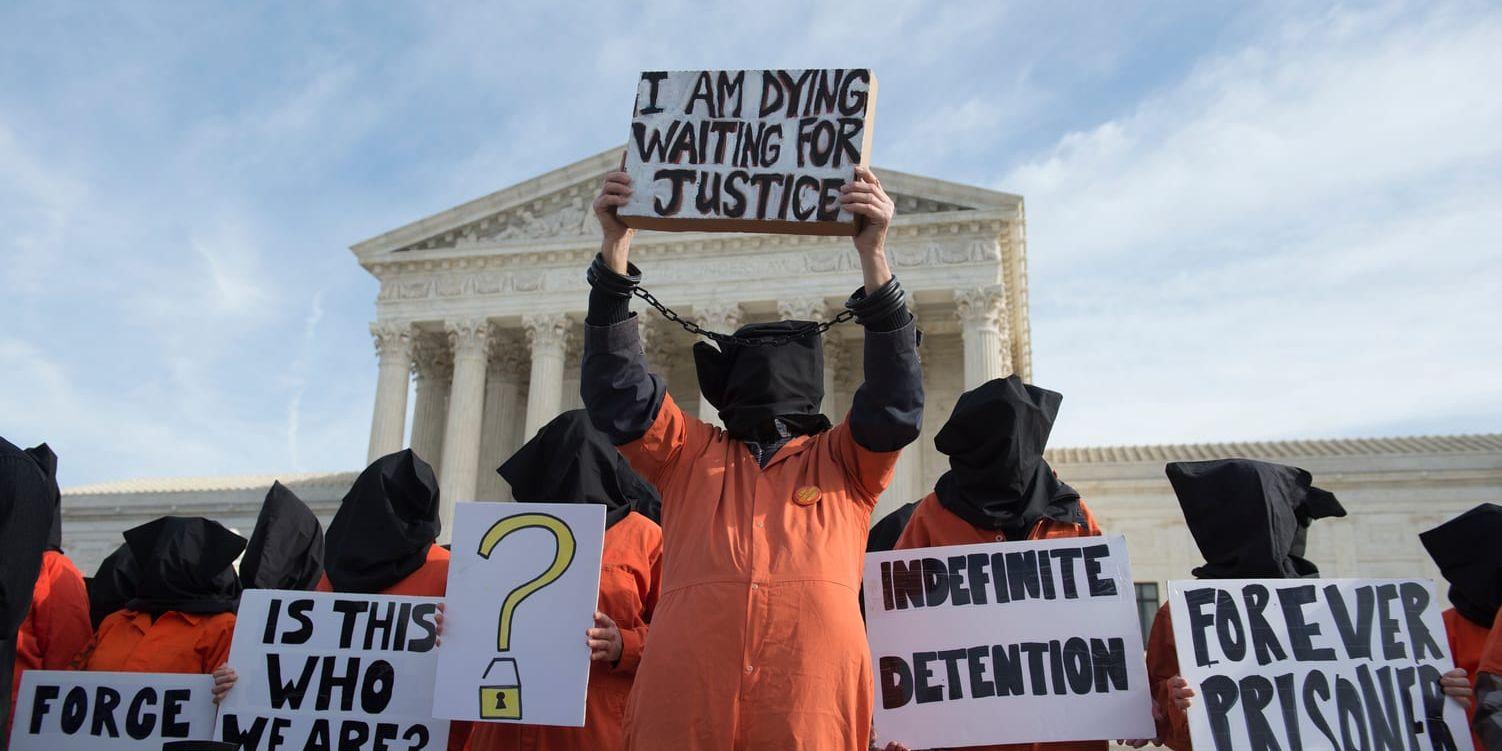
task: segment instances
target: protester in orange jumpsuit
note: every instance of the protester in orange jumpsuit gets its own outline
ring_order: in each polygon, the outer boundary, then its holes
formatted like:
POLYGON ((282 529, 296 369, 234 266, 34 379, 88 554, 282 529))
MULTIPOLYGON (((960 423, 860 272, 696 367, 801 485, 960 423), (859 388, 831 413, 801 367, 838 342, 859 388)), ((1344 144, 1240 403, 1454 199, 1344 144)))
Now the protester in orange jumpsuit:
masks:
MULTIPOLYGON (((0 438, 0 717, 9 717, 11 713, 13 667, 16 656, 16 635, 31 608, 35 587, 42 564, 43 553, 54 517, 53 483, 34 457, 3 438, 0 438)), ((0 738, 0 751, 6 748, 9 739, 7 734, 0 738)))
MULTIPOLYGON (((1450 585, 1448 595, 1453 607, 1443 613, 1450 649, 1459 675, 1447 676, 1445 681, 1471 692, 1469 676, 1477 676, 1488 635, 1502 605, 1502 506, 1486 502, 1422 534, 1420 539, 1450 585)), ((1483 748, 1481 735, 1475 730, 1476 703, 1473 696, 1466 696, 1476 748, 1483 748)))
POLYGON ((594 626, 584 635, 592 650, 584 727, 580 728, 477 722, 468 746, 475 751, 594 751, 622 747, 624 712, 658 596, 662 545, 659 526, 633 509, 656 505, 657 492, 635 473, 611 443, 591 425, 583 410, 573 410, 554 418, 497 470, 509 482, 514 499, 521 502, 576 502, 605 504, 607 510, 598 607, 594 626))
POLYGON ((12 704, 19 687, 22 673, 28 669, 58 670, 66 668, 92 637, 93 629, 89 619, 89 604, 83 576, 62 550, 62 522, 59 490, 56 479, 57 457, 46 444, 27 450, 47 477, 53 516, 40 571, 34 589, 31 608, 16 637, 16 659, 12 692, 12 704))
POLYGON ((274 482, 264 500, 239 569, 242 587, 248 589, 312 590, 323 576, 324 535, 321 524, 316 516, 298 496, 279 482, 274 482))
POLYGON ((822 396, 822 342, 813 323, 754 324, 694 349, 702 394, 718 409, 724 430, 688 415, 675 403, 659 374, 649 374, 629 301, 641 273, 627 262, 631 233, 614 214, 633 190, 625 173, 608 174, 595 207, 604 235, 601 252, 588 273, 592 288, 586 324, 581 391, 591 419, 663 496, 663 590, 626 712, 626 749, 867 749, 873 685, 857 594, 870 514, 890 478, 900 449, 916 437, 921 423, 922 389, 915 324, 885 260, 884 238, 894 207, 873 174, 858 167, 857 180, 844 186, 840 204, 865 222, 854 240, 866 283, 846 304, 865 327, 865 378, 845 419, 833 427, 818 411, 822 396))
MULTIPOLYGON (((1061 394, 1024 383, 1015 375, 985 383, 959 396, 949 420, 934 438, 937 449, 949 457, 950 468, 938 481, 933 492, 921 500, 897 542, 896 549, 1092 536, 1102 532, 1077 492, 1059 479, 1042 456, 1062 398, 1061 394)), ((975 746, 970 749, 1046 749, 1050 751, 1104 751, 1107 741, 1091 741, 975 746)))
MULTIPOLYGON (((1176 494, 1188 527, 1207 563, 1191 572, 1198 579, 1318 577, 1318 568, 1303 557, 1308 524, 1314 519, 1345 516, 1345 511, 1333 494, 1311 485, 1312 477, 1306 470, 1243 458, 1169 464, 1165 470, 1176 494)), ((1180 675, 1169 608, 1165 602, 1154 619, 1147 649, 1148 671, 1159 735, 1157 740, 1178 751, 1191 749, 1187 710, 1195 693, 1180 675)))
POLYGON ((240 588, 233 562, 245 548, 246 540, 216 522, 198 517, 167 516, 124 532, 137 574, 135 594, 125 608, 107 617, 76 664, 85 670, 176 673, 210 673, 228 658, 240 588))

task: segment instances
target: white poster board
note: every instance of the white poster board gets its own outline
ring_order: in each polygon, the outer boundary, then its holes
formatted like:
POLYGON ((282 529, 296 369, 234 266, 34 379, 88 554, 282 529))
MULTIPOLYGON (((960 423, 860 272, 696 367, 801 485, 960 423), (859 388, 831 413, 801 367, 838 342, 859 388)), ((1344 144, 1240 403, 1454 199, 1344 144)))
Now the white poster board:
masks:
POLYGON ((633 195, 617 214, 630 227, 663 230, 769 232, 854 236, 857 226, 853 215, 839 206, 840 186, 852 180, 855 165, 867 165, 877 93, 876 77, 867 69, 835 69, 694 71, 647 71, 639 82, 623 168, 633 179, 633 195))
POLYGON ((438 683, 432 706, 433 715, 455 719, 582 727, 584 723, 590 656, 585 636, 597 607, 604 529, 604 505, 581 503, 477 503, 456 504, 445 617, 444 645, 438 661, 438 683))
POLYGON ((160 751, 164 742, 176 740, 199 740, 212 738, 215 710, 211 693, 213 678, 207 675, 28 670, 23 673, 15 707, 9 747, 14 751, 160 751))
POLYGON ((444 751, 450 723, 432 718, 431 707, 436 661, 438 598, 255 589, 242 594, 229 661, 240 678, 222 703, 215 738, 239 744, 243 751, 302 751, 309 748, 349 751, 444 751))
POLYGON ((1437 681, 1453 666, 1444 625, 1431 581, 1407 579, 1173 580, 1168 591, 1180 672, 1198 694, 1189 712, 1192 741, 1198 751, 1262 748, 1472 749, 1464 708, 1443 696, 1437 681))
POLYGON ((916 748, 1147 737, 1155 736, 1140 625, 1124 537, 1114 536, 924 548, 866 554, 864 581, 865 609, 876 683, 875 724, 877 737, 916 748))

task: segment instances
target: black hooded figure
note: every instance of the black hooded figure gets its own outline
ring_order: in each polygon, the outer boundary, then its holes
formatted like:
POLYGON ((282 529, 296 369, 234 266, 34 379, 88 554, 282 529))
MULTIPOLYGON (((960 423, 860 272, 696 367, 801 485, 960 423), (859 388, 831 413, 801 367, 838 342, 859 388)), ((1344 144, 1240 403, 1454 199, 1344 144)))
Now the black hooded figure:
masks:
POLYGON ((635 510, 654 521, 662 502, 655 488, 636 473, 612 443, 590 423, 587 413, 580 409, 564 412, 544 426, 496 471, 510 484, 515 500, 523 502, 574 502, 605 504, 607 529, 635 510))
POLYGON ((753 444, 759 463, 763 464, 790 438, 802 435, 814 435, 829 429, 832 422, 818 410, 824 396, 823 353, 822 339, 814 322, 790 320, 746 325, 735 331, 737 337, 755 340, 792 336, 791 340, 775 345, 758 345, 735 342, 722 343, 719 348, 702 341, 692 348, 702 394, 716 409, 730 437, 753 444))
POLYGON ((312 590, 323 576, 324 534, 318 518, 298 496, 279 482, 274 482, 267 494, 240 565, 240 579, 244 589, 312 590))
POLYGON ((1434 528, 1420 534, 1420 540, 1449 583, 1449 598, 1458 613, 1472 623, 1484 629, 1491 629, 1502 603, 1502 506, 1485 502, 1434 528))
POLYGON ((935 438, 936 449, 949 457, 950 469, 936 482, 935 493, 943 507, 978 528, 1002 531, 1008 539, 1023 539, 1038 521, 1045 518, 1078 525, 1086 524, 1078 493, 1057 478, 1043 455, 1063 395, 1025 383, 1015 375, 986 382, 960 396, 948 421, 935 438))
POLYGON ((432 467, 408 448, 379 458, 358 476, 328 528, 325 552, 325 572, 334 591, 367 594, 383 592, 423 567, 440 529, 438 482, 432 467))
POLYGON ((1344 517, 1347 513, 1332 493, 1313 486, 1311 473, 1299 468, 1249 459, 1222 459, 1209 461, 1168 463, 1165 470, 1180 504, 1186 523, 1207 563, 1191 572, 1199 579, 1318 577, 1318 568, 1303 557, 1308 524, 1313 520, 1328 517, 1344 517))
POLYGON ((131 554, 137 577, 133 596, 126 604, 127 609, 158 615, 170 611, 194 614, 213 614, 236 611, 241 587, 232 563, 245 550, 246 540, 217 522, 205 518, 165 516, 126 531, 124 537, 131 554))
MULTIPOLYGON (((54 484, 33 456, 0 437, 0 552, 0 613, 0 718, 9 717, 15 654, 15 637, 31 606, 34 589, 55 513, 54 484)), ((9 738, 0 738, 0 751, 7 747, 9 738)))
POLYGON ((51 496, 52 522, 47 538, 45 550, 62 552, 62 526, 60 489, 56 478, 58 462, 57 455, 45 442, 35 447, 26 449, 25 453, 33 459, 45 475, 51 496))
POLYGON ((113 613, 125 608, 127 603, 135 597, 137 574, 134 560, 129 545, 123 543, 101 562, 93 577, 87 583, 92 627, 97 630, 104 619, 113 613))

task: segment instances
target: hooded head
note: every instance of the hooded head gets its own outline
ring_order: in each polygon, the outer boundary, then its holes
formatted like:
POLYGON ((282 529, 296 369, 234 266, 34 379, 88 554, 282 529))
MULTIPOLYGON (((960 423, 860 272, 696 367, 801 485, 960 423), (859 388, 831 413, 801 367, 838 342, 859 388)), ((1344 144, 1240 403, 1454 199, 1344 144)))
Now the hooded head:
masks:
POLYGON ((43 472, 50 490, 50 507, 52 511, 52 520, 46 543, 46 550, 61 551, 62 533, 61 501, 59 485, 57 481, 57 456, 45 442, 35 447, 24 450, 43 472))
POLYGON ((944 507, 979 528, 1005 531, 1010 539, 1020 539, 1041 517, 1083 524, 1078 493, 1057 479, 1043 455, 1062 397, 1059 393, 1028 385, 1015 375, 990 381, 960 395, 948 421, 935 437, 936 449, 949 457, 950 469, 940 478, 934 490, 944 507))
POLYGON ((822 339, 816 332, 817 324, 807 321, 780 321, 745 325, 736 331, 736 337, 759 339, 787 336, 796 337, 785 343, 769 346, 723 343, 719 349, 705 342, 695 344, 693 351, 701 392, 717 410, 729 434, 739 440, 767 440, 775 437, 774 418, 780 418, 794 435, 811 435, 828 429, 831 422, 818 411, 823 397, 823 358, 822 339))
MULTIPOLYGON (((48 472, 30 451, 24 451, 0 437, 0 522, 0 558, 4 559, 0 566, 0 659, 14 654, 10 644, 30 608, 47 536, 55 516, 55 501, 49 494, 48 472)), ((10 676, 9 661, 3 663, 6 679, 10 676)))
POLYGON ((1449 597, 1456 610, 1468 620, 1485 628, 1491 627, 1502 604, 1502 505, 1484 503, 1434 528, 1420 534, 1421 541, 1450 584, 1449 597))
POLYGON ((104 619, 115 612, 126 607, 127 603, 135 597, 137 575, 133 557, 128 544, 122 544, 103 560, 96 572, 87 582, 87 590, 90 606, 90 616, 93 627, 97 629, 104 619))
POLYGON ((379 593, 413 573, 425 563, 428 551, 440 531, 438 482, 431 466, 407 448, 380 458, 360 474, 345 497, 328 530, 325 554, 325 571, 335 592, 379 593))
POLYGON ((561 414, 548 423, 496 471, 510 484, 514 499, 523 502, 565 502, 598 503, 606 506, 607 527, 624 518, 634 509, 650 517, 660 505, 660 497, 651 485, 634 472, 615 446, 593 426, 584 410, 572 410, 561 414))
POLYGON ((1179 502, 1187 524, 1207 564, 1192 571, 1200 579, 1253 578, 1290 578, 1318 576, 1317 567, 1303 557, 1306 527, 1314 519, 1346 516, 1346 512, 1333 494, 1313 486, 1310 473, 1300 468, 1247 459, 1225 459, 1208 461, 1168 463, 1165 470, 1179 502))
POLYGON ((128 530, 123 534, 137 575, 134 595, 127 605, 130 609, 156 614, 168 611, 192 613, 216 613, 233 611, 237 605, 241 588, 232 564, 245 548, 246 540, 218 523, 204 518, 166 516, 128 530))
POLYGON ((279 482, 275 482, 266 496, 240 566, 240 577, 243 588, 301 590, 312 590, 323 575, 324 534, 319 520, 303 501, 279 482))

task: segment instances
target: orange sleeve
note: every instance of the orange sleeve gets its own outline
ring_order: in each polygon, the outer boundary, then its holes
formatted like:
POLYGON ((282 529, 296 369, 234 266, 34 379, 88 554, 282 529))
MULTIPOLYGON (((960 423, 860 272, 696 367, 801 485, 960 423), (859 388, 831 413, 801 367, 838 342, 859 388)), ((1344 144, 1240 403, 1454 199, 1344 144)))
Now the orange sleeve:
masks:
POLYGON ((891 480, 900 451, 876 452, 862 447, 855 439, 846 420, 833 427, 830 432, 829 440, 834 459, 857 489, 868 507, 874 507, 891 480))
POLYGON ((1105 534, 1086 503, 1082 500, 1079 505, 1085 519, 1085 529, 1084 536, 1099 536, 1105 534))
POLYGON ((1155 717, 1160 740, 1167 746, 1175 751, 1188 751, 1192 749, 1187 714, 1176 706, 1169 695, 1169 681, 1180 674, 1179 665, 1169 606, 1165 603, 1156 614, 1150 633, 1146 655, 1151 696, 1157 710, 1155 717))
POLYGON ((93 635, 86 586, 80 573, 72 565, 54 566, 46 597, 33 604, 36 619, 37 637, 42 649, 42 669, 55 670, 67 668, 89 643, 93 635))
MULTIPOLYGON (((686 415, 676 403, 671 394, 666 394, 653 422, 641 437, 618 448, 635 470, 661 490, 665 481, 683 455, 686 447, 694 438, 701 444, 708 439, 709 431, 714 430, 709 425, 686 415)), ((665 502, 668 496, 664 493, 665 502)))
POLYGON ((232 613, 226 617, 217 617, 208 621, 201 633, 198 646, 199 651, 203 656, 202 665, 204 674, 211 673, 221 665, 226 663, 230 650, 236 618, 232 613))
POLYGON ((651 621, 660 593, 661 565, 661 532, 654 529, 646 541, 642 555, 641 576, 638 580, 638 594, 641 604, 640 622, 630 628, 621 628, 622 644, 622 653, 613 670, 623 673, 634 674, 640 662, 651 621))

